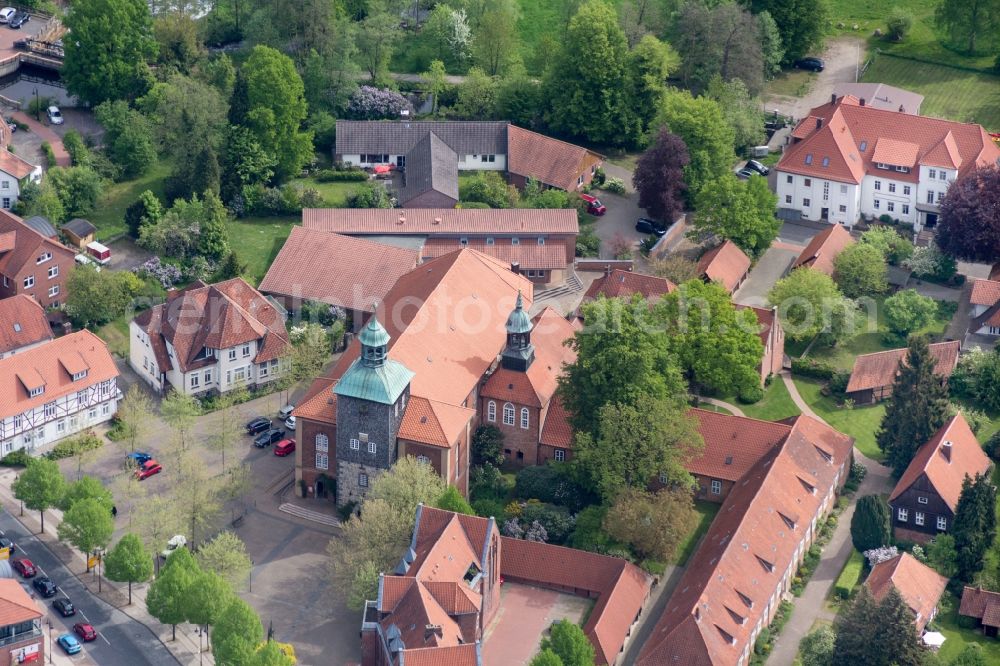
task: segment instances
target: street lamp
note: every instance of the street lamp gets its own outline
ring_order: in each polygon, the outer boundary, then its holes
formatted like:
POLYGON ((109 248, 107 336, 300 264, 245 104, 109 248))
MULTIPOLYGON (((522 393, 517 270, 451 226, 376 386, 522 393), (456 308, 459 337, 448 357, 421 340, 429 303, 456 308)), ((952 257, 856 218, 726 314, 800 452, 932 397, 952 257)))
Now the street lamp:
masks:
POLYGON ((39 98, 38 89, 36 86, 34 89, 34 93, 36 105, 35 111, 36 115, 36 121, 40 121, 40 115, 39 98))
MULTIPOLYGON (((20 500, 20 516, 24 517, 23 516, 23 512, 24 506, 23 500, 20 500)), ((19 479, 19 474, 15 476, 15 483, 16 485, 19 479)))
POLYGON ((49 660, 49 664, 53 663, 52 656, 52 627, 51 620, 47 618, 46 620, 46 624, 48 628, 49 648, 48 652, 49 660))

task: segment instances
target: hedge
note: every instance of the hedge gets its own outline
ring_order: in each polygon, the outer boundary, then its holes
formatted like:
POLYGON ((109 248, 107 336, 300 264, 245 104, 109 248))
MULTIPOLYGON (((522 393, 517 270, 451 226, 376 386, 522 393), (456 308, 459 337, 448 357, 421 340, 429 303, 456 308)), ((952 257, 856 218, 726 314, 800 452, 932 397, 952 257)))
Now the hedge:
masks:
POLYGON ((89 432, 74 438, 63 440, 56 444, 54 448, 43 456, 52 460, 57 460, 73 456, 80 452, 99 448, 103 445, 103 441, 89 432))
POLYGON ((30 454, 25 449, 19 449, 13 451, 0 459, 0 465, 5 466, 17 466, 22 467, 27 466, 28 462, 31 458, 30 454))
POLYGON ((841 599, 848 599, 851 593, 860 580, 864 565, 864 556, 858 551, 853 548, 851 554, 835 583, 834 590, 835 596, 841 599))
POLYGON ((793 359, 791 363, 791 373, 799 375, 824 380, 830 380, 836 371, 834 367, 829 364, 811 359, 793 359))
POLYGON ((351 169, 347 170, 321 170, 316 174, 315 179, 318 182, 360 182, 367 181, 369 177, 368 173, 359 169, 351 169))

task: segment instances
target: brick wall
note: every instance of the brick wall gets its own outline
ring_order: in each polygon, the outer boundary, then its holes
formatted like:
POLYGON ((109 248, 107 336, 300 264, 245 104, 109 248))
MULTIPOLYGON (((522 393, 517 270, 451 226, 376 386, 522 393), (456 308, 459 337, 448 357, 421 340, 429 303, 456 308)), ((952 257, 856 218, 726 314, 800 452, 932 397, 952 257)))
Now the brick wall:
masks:
POLYGON ((304 419, 299 419, 298 424, 296 455, 296 480, 301 479, 307 487, 306 492, 306 497, 315 497, 314 490, 316 479, 322 474, 332 478, 336 476, 335 446, 336 438, 336 425, 304 419), (321 434, 327 436, 328 446, 328 469, 322 470, 316 468, 316 437, 321 434))

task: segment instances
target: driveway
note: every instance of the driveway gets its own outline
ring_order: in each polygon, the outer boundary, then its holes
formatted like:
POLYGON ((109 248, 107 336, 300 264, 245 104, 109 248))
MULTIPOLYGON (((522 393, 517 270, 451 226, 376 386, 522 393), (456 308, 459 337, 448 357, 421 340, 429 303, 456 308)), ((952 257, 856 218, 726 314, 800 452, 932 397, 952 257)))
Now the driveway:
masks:
POLYGON ((111 260, 108 265, 110 269, 119 270, 129 270, 140 265, 155 255, 152 253, 140 247, 130 237, 123 237, 110 244, 109 248, 111 251, 111 260))
POLYGON ((784 222, 778 233, 777 241, 794 245, 799 245, 804 248, 818 232, 828 226, 826 223, 811 223, 807 221, 797 223, 789 222, 784 222))
POLYGON ((770 247, 753 268, 747 279, 733 297, 734 302, 743 305, 765 307, 767 300, 767 295, 778 280, 783 277, 799 255, 798 251, 775 247, 770 247))
POLYGON ((781 113, 797 119, 805 117, 808 111, 829 101, 834 87, 838 83, 855 82, 859 59, 865 52, 863 39, 850 35, 843 36, 827 41, 827 47, 821 55, 825 62, 825 70, 811 76, 813 80, 809 92, 803 97, 776 95, 769 96, 765 101, 765 109, 769 111, 776 109, 781 113))
POLYGON ((646 214, 637 206, 637 194, 617 195, 601 190, 598 195, 607 208, 605 215, 597 219, 593 227, 596 234, 601 240, 600 258, 614 258, 613 246, 618 238, 626 240, 632 247, 637 247, 639 243, 645 236, 635 230, 634 226, 637 218, 646 214))

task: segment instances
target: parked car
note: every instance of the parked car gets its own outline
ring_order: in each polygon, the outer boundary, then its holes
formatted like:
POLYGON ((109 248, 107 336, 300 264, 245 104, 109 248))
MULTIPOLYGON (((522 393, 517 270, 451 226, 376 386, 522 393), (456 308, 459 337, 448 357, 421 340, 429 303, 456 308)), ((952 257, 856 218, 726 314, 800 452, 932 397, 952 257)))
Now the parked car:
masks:
POLYGON ((274 449, 274 456, 283 457, 292 454, 295 450, 296 444, 294 439, 283 439, 277 443, 274 449))
POLYGON ((13 117, 10 117, 6 118, 6 122, 9 129, 11 133, 17 133, 18 126, 13 117))
POLYGON ((743 168, 751 170, 763 176, 768 176, 770 169, 759 161, 753 159, 749 159, 743 168))
POLYGON ((88 642, 95 640, 97 637, 97 633, 94 627, 88 623, 75 623, 73 627, 74 632, 81 637, 83 641, 88 642))
POLYGON ((53 581, 46 576, 44 576, 35 578, 32 582, 33 587, 45 598, 49 598, 53 596, 57 593, 57 588, 53 581))
POLYGON ((69 655, 77 654, 82 650, 82 646, 78 639, 73 634, 67 633, 59 636, 57 642, 62 649, 69 655))
POLYGON ((63 597, 53 602, 53 606, 63 617, 67 617, 75 615, 76 611, 71 601, 67 597, 63 597))
POLYGON ((19 29, 22 25, 30 20, 30 14, 24 11, 20 11, 13 15, 8 22, 9 27, 13 29, 19 29))
POLYGON ((186 537, 181 534, 177 534, 167 541, 167 546, 161 553, 161 557, 164 559, 168 558, 171 553, 178 549, 186 546, 186 537))
POLYGON ((49 122, 54 125, 60 125, 64 123, 64 119, 59 108, 54 105, 47 107, 47 114, 49 122))
POLYGON ((12 564, 13 568, 19 572, 23 578, 32 578, 37 574, 37 570, 31 561, 26 558, 13 560, 12 564))
POLYGON ((16 546, 10 538, 6 537, 4 533, 0 530, 0 549, 9 549, 9 555, 17 551, 16 546))
POLYGON ((268 418, 260 416, 255 418, 246 424, 246 430, 249 435, 254 435, 270 428, 271 426, 271 420, 268 418))
POLYGON ((144 452, 133 452, 126 455, 126 464, 135 467, 140 467, 145 463, 154 458, 151 454, 144 452))
POLYGON ((635 228, 639 233, 652 234, 661 237, 667 232, 656 222, 648 218, 639 218, 636 223, 635 228))
POLYGON ((17 13, 16 9, 12 7, 5 7, 2 9, 0 9, 0 24, 5 24, 9 23, 10 19, 17 13))
POLYGON ((820 72, 824 70, 825 64, 821 58, 815 57, 805 57, 795 61, 794 65, 796 68, 808 70, 815 72, 820 72))
POLYGON ((296 425, 297 421, 295 416, 289 416, 284 422, 284 427, 288 430, 292 432, 296 431, 296 425))
POLYGON ((275 428, 271 428, 257 435, 253 441, 255 447, 262 448, 268 446, 278 441, 283 438, 285 434, 284 430, 275 428))
POLYGON ((752 176, 759 175, 757 172, 748 168, 744 167, 736 172, 737 177, 741 179, 748 179, 752 176))
POLYGON ((162 471, 162 466, 154 459, 150 459, 143 463, 135 472, 138 480, 142 480, 159 473, 162 471))
POLYGON ((290 417, 295 408, 292 404, 286 404, 285 406, 278 410, 278 416, 280 420, 285 420, 290 417))
POLYGON ((600 202, 600 200, 593 196, 588 194, 581 194, 581 199, 587 203, 587 212, 596 216, 603 216, 606 212, 606 206, 600 202))

